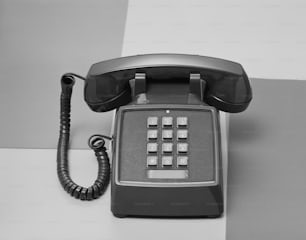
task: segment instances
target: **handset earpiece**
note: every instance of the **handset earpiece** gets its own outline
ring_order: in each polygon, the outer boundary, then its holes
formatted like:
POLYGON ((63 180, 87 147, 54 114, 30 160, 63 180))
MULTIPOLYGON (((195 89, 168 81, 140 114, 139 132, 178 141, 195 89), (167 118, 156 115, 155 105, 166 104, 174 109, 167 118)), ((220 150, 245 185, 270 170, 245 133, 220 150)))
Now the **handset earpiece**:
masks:
POLYGON ((108 74, 92 74, 92 71, 90 70, 86 79, 85 83, 84 94, 84 98, 88 105, 93 111, 100 112, 104 112, 112 110, 120 107, 120 106, 128 104, 132 98, 131 93, 131 89, 128 80, 116 80, 112 75, 108 74))
POLYGON ((212 81, 207 84, 206 90, 204 94, 204 101, 208 104, 213 106, 222 111, 233 113, 243 112, 248 106, 252 99, 252 92, 248 78, 245 73, 240 76, 229 74, 223 76, 216 81, 212 81))

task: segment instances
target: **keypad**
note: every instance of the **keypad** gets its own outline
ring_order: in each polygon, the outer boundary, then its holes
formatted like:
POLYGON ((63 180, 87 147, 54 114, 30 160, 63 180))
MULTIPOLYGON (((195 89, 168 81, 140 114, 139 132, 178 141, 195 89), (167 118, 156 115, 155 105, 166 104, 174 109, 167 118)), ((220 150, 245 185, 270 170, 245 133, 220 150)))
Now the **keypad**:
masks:
POLYGON ((188 128, 188 117, 184 116, 171 116, 168 115, 164 116, 149 116, 147 119, 147 164, 147 168, 155 171, 159 170, 160 171, 178 170, 183 169, 188 170, 189 163, 189 140, 190 138, 188 128))

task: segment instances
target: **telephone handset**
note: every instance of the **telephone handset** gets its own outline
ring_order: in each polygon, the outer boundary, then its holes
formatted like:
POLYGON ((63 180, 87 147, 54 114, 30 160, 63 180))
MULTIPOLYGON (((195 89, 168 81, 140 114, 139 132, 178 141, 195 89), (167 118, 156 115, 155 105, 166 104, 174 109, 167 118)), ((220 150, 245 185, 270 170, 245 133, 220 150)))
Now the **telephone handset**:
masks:
POLYGON ((178 54, 149 54, 118 58, 93 64, 86 78, 70 73, 63 75, 62 79, 60 136, 58 145, 57 168, 59 179, 63 187, 70 195, 82 200, 93 200, 104 193, 110 178, 110 165, 105 146, 105 140, 112 140, 111 193, 111 210, 116 217, 133 216, 190 217, 217 217, 223 214, 223 189, 219 115, 219 111, 234 113, 245 111, 253 96, 248 78, 240 64, 220 59, 202 56, 178 54), (113 136, 95 135, 89 139, 89 145, 95 152, 99 166, 97 181, 90 187, 86 188, 78 185, 70 178, 68 166, 68 149, 70 129, 70 101, 75 77, 85 80, 84 94, 85 100, 93 111, 102 112, 116 109, 116 113, 113 136))

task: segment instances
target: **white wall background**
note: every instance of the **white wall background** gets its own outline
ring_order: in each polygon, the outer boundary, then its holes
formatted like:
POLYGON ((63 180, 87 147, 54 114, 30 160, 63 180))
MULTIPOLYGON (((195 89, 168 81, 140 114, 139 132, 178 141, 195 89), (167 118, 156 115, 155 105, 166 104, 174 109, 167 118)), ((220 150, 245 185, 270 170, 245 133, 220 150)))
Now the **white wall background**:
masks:
POLYGON ((153 1, 145 0, 130 0, 124 38, 123 55, 127 55, 143 53, 169 52, 197 54, 223 58, 241 63, 250 77, 281 79, 306 79, 306 70, 305 66, 306 52, 306 0, 300 0, 222 0, 157 0, 153 1))

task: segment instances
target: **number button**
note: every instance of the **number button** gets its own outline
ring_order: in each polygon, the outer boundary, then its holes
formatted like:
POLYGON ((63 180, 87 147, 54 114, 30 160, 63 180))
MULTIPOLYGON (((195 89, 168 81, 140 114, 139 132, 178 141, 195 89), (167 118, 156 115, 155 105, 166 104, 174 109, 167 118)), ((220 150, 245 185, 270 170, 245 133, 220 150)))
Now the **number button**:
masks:
POLYGON ((147 127, 157 127, 158 123, 158 117, 148 117, 147 122, 147 127))
POLYGON ((150 140, 156 140, 158 136, 158 131, 156 130, 148 130, 147 135, 147 139, 150 140))
POLYGON ((147 165, 150 166, 157 166, 157 159, 158 161, 157 156, 148 156, 147 159, 147 165))
POLYGON ((157 146, 158 148, 157 143, 148 143, 147 146, 147 153, 156 153, 157 151, 157 146))
POLYGON ((180 153, 187 153, 188 151, 188 144, 186 143, 178 143, 177 146, 177 152, 180 153))
POLYGON ((163 156, 162 159, 162 165, 165 166, 172 166, 173 158, 172 156, 163 156))
POLYGON ((180 166, 187 166, 188 164, 188 157, 186 156, 181 156, 177 157, 177 165, 180 166))
POLYGON ((171 153, 173 150, 173 144, 171 143, 163 143, 162 146, 162 151, 165 153, 171 153))
POLYGON ((186 140, 188 137, 188 130, 178 130, 177 133, 177 140, 186 140))
POLYGON ((162 133, 162 138, 165 140, 171 140, 173 137, 173 130, 163 130, 162 133))
POLYGON ((162 123, 163 127, 172 127, 173 123, 173 118, 171 117, 163 117, 162 119, 162 123))
POLYGON ((177 117, 177 127, 187 127, 188 123, 188 118, 186 117, 177 117))

